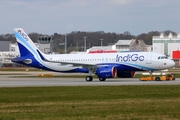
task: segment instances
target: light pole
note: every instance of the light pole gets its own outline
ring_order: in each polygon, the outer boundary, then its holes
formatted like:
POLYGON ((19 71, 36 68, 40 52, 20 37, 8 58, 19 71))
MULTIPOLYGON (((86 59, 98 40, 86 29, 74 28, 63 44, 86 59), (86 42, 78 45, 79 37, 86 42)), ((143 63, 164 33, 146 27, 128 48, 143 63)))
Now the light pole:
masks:
POLYGON ((65 36, 65 43, 64 46, 65 46, 64 50, 65 48, 64 52, 66 55, 67 51, 66 52, 67 48, 67 42, 66 33, 65 36))
POLYGON ((88 37, 83 37, 84 39, 84 51, 86 51, 86 38, 88 37))
POLYGON ((102 47, 102 43, 103 39, 99 39, 101 40, 101 45, 102 47))

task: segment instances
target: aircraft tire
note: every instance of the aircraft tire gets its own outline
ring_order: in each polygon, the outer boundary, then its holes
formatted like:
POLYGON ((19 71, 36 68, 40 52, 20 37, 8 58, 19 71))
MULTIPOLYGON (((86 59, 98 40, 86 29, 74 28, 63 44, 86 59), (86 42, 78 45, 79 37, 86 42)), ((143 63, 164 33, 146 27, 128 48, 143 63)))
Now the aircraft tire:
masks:
POLYGON ((105 81, 107 79, 105 78, 99 78, 100 81, 105 81))
POLYGON ((92 81, 93 79, 93 77, 91 76, 86 76, 85 80, 88 82, 92 81))

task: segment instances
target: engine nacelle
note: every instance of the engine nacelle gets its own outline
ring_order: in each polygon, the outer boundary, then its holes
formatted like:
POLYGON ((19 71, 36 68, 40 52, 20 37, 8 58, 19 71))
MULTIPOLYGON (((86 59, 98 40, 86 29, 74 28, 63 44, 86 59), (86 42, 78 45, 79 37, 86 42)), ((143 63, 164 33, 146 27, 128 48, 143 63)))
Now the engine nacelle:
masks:
POLYGON ((134 71, 117 71, 117 76, 120 78, 130 78, 134 77, 135 73, 134 71))
POLYGON ((111 78, 116 77, 117 73, 117 71, 116 67, 112 66, 104 66, 100 68, 97 68, 96 73, 96 75, 100 78, 111 78))

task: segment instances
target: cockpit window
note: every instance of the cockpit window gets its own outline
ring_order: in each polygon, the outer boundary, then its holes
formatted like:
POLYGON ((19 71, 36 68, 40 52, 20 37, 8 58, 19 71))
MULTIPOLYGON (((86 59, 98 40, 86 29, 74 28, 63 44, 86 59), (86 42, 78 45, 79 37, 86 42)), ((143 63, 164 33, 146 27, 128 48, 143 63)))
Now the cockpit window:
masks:
POLYGON ((165 55, 165 59, 168 59, 167 55, 166 57, 165 55))
POLYGON ((158 59, 168 59, 168 57, 166 56, 159 56, 158 59))

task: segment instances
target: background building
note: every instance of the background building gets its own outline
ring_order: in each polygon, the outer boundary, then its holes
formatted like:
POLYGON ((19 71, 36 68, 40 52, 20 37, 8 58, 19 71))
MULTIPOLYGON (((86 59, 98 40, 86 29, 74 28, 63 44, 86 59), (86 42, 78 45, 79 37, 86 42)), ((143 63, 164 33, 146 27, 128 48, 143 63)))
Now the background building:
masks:
POLYGON ((9 52, 15 52, 19 53, 19 49, 17 43, 10 43, 9 46, 9 52))
POLYGON ((136 51, 140 52, 145 51, 151 51, 151 49, 150 49, 151 47, 149 47, 145 44, 143 40, 137 40, 133 39, 131 40, 119 40, 116 44, 109 46, 95 46, 87 50, 87 53, 92 53, 99 52, 97 53, 106 52, 123 52, 136 51))
POLYGON ((180 50, 180 32, 177 36, 173 36, 171 32, 168 36, 164 36, 164 35, 162 32, 160 36, 153 36, 152 43, 153 41, 153 52, 156 52, 164 54, 170 58, 171 59, 173 59, 173 51, 177 51, 180 50))
POLYGON ((0 41, 0 51, 9 51, 9 44, 12 42, 10 41, 0 41))
POLYGON ((40 50, 41 51, 44 53, 49 54, 53 52, 52 50, 53 50, 52 46, 53 48, 53 41, 51 36, 39 36, 37 41, 36 45, 40 50))

